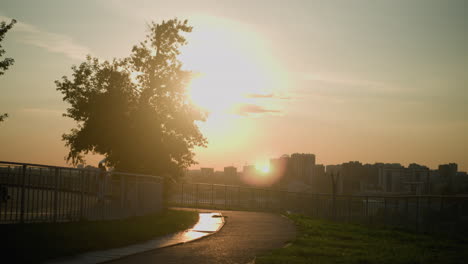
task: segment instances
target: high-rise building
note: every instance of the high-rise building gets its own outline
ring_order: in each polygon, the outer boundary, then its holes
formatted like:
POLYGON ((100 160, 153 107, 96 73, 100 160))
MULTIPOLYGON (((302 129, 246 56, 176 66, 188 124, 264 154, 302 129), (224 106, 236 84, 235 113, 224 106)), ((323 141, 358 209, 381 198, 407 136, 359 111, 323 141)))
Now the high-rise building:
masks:
POLYGON ((304 183, 309 183, 312 177, 316 159, 314 154, 300 153, 295 153, 291 155, 289 160, 291 177, 294 180, 300 181, 304 183))
POLYGON ((200 170, 201 172, 201 176, 204 178, 212 178, 214 175, 214 168, 201 168, 200 170))
POLYGON ((379 176, 378 182, 384 192, 395 193, 401 193, 402 180, 405 174, 404 167, 400 164, 378 164, 379 176))
POLYGON ((279 179, 279 184, 283 185, 288 183, 294 181, 310 184, 313 174, 315 163, 315 154, 295 153, 290 156, 284 155, 279 158, 274 159, 270 159, 270 167, 271 173, 275 178, 279 179))
POLYGON ((310 184, 313 192, 316 193, 331 193, 331 180, 325 173, 325 166, 321 164, 318 164, 314 166, 312 176, 310 180, 310 184))
POLYGON ((237 168, 232 166, 227 166, 229 167, 224 167, 224 182, 227 184, 238 184, 239 182, 239 178, 237 172, 237 168))
POLYGON ((243 167, 243 174, 254 174, 256 171, 256 169, 254 165, 246 165, 244 166, 243 167))
POLYGON ((350 162, 342 164, 341 168, 340 177, 342 180, 343 189, 342 187, 342 193, 346 194, 350 194, 357 193, 362 191, 362 183, 365 181, 364 176, 366 171, 364 167, 360 162, 356 161, 350 161, 350 162))
POLYGON ((441 180, 445 182, 447 186, 447 188, 446 192, 450 193, 454 193, 457 191, 457 187, 455 183, 456 173, 457 175, 458 169, 458 165, 455 163, 451 163, 447 164, 439 165, 439 172, 441 179, 441 180))
POLYGON ((431 194, 430 179, 430 171, 428 167, 419 164, 411 163, 406 170, 406 174, 404 176, 403 183, 404 192, 411 194, 418 194, 416 195, 425 194, 431 194))
POLYGON ((289 182, 290 178, 289 161, 290 157, 287 155, 283 155, 279 158, 274 159, 270 159, 270 172, 273 178, 277 179, 276 185, 283 185, 289 182))

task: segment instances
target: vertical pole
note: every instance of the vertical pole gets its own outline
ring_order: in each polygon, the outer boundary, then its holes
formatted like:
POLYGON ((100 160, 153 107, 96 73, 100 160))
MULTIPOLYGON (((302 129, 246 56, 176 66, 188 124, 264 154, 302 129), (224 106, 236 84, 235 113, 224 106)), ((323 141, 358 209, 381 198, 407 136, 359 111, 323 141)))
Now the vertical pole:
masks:
POLYGON ((319 217, 319 196, 317 193, 315 196, 315 203, 316 213, 316 217, 319 217))
POLYGON ((134 176, 135 180, 136 199, 136 215, 140 216, 141 214, 141 205, 140 188, 140 178, 138 176, 134 176))
POLYGON ((55 181, 54 188, 53 205, 53 220, 54 224, 57 220, 58 208, 58 190, 59 172, 59 168, 55 168, 55 181))
POLYGON ((387 200, 385 196, 384 199, 384 225, 387 225, 387 200))
POLYGON ((73 190, 73 186, 72 169, 69 169, 68 172, 68 176, 69 176, 67 180, 68 184, 66 191, 66 194, 68 199, 67 203, 68 209, 67 207, 66 212, 67 220, 71 220, 72 216, 73 201, 73 197, 74 193, 72 192, 73 190))
POLYGON ((184 202, 184 183, 182 183, 181 186, 181 203, 183 206, 184 202))
POLYGON ((240 186, 238 186, 237 191, 237 200, 238 202, 237 203, 240 208, 240 186))
POLYGON ((368 198, 370 197, 366 196, 366 210, 365 214, 366 212, 366 217, 368 218, 368 222, 370 222, 369 209, 369 200, 368 198))
POLYGON ((23 165, 22 168, 21 188, 21 193, 20 212, 20 223, 22 224, 24 223, 24 219, 25 201, 25 185, 26 173, 27 165, 23 165))
POLYGON ((441 214, 444 209, 444 200, 442 195, 440 198, 440 212, 441 214))
POLYGON ((455 233, 457 229, 458 217, 458 199, 451 197, 451 199, 450 199, 452 204, 451 209, 452 207, 451 219, 453 219, 452 232, 452 234, 456 234, 455 233))
POLYGON ((196 184, 196 191, 195 195, 196 203, 195 201, 196 207, 198 207, 198 203, 199 199, 198 197, 199 191, 199 184, 196 184))
POLYGON ((127 196, 127 176, 125 175, 120 174, 119 176, 120 186, 120 213, 122 216, 123 217, 128 217, 129 215, 129 213, 127 201, 128 201, 127 196))
POLYGON ((351 222, 351 212, 352 214, 351 205, 351 201, 352 197, 350 196, 348 196, 348 222, 351 222))
POLYGON ((250 200, 251 202, 251 206, 249 207, 253 208, 254 206, 254 199, 255 195, 254 190, 255 189, 251 188, 251 196, 250 200))
POLYGON ((432 215, 432 206, 431 204, 432 200, 430 195, 428 198, 427 205, 426 213, 427 212, 424 218, 423 217, 423 221, 427 222, 425 224, 426 230, 424 231, 428 232, 432 231, 430 230, 432 225, 430 224, 432 220, 433 217, 428 217, 428 215, 432 215))
POLYGON ((440 204, 439 213, 438 222, 436 226, 440 226, 441 222, 442 222, 442 218, 444 209, 444 197, 442 196, 440 196, 440 204))
POLYGON ((409 220, 409 206, 408 204, 409 200, 408 202, 409 198, 407 196, 405 199, 405 210, 406 218, 405 216, 406 221, 406 225, 408 226, 409 220))
POLYGON ((272 196, 271 193, 271 189, 270 192, 267 188, 265 191, 266 199, 266 208, 269 209, 271 208, 270 204, 272 203, 270 201, 272 196))
POLYGON ((214 184, 212 184, 211 187, 211 206, 215 205, 214 204, 214 184))
MULTIPOLYGON (((40 202, 39 210, 40 212, 44 212, 44 192, 46 191, 42 190, 40 192, 40 199, 38 199, 40 202)), ((44 187, 44 179, 42 173, 42 168, 40 168, 39 171, 39 175, 38 186, 40 187, 44 187)))
POLYGON ((78 172, 78 176, 79 174, 81 188, 80 189, 80 222, 83 218, 84 198, 84 175, 82 170, 81 170, 79 171, 78 172))
POLYGON ((225 196, 224 194, 225 202, 225 206, 223 207, 227 208, 227 186, 226 184, 224 190, 225 196))
POLYGON ((420 201, 419 196, 417 196, 416 205, 416 231, 419 232, 419 215, 420 205, 420 201))

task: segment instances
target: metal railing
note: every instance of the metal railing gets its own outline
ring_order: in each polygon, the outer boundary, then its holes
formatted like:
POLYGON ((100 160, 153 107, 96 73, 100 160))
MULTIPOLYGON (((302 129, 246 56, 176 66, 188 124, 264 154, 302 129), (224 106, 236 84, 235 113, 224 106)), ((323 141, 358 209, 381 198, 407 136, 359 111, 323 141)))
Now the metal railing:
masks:
POLYGON ((0 161, 0 223, 56 222, 68 221, 108 219, 115 219, 144 214, 161 210, 163 203, 163 183, 161 177, 146 175, 115 172, 102 173, 99 169, 81 169, 43 165, 0 161))
POLYGON ((272 211, 280 212, 285 211, 304 214, 315 217, 339 221, 377 225, 396 226, 424 232, 431 232, 454 233, 460 232, 468 234, 468 196, 382 196, 374 195, 370 196, 344 195, 318 194, 310 193, 292 192, 270 189, 251 188, 247 187, 211 184, 178 184, 171 187, 170 191, 169 204, 176 206, 184 206, 241 210, 272 211))

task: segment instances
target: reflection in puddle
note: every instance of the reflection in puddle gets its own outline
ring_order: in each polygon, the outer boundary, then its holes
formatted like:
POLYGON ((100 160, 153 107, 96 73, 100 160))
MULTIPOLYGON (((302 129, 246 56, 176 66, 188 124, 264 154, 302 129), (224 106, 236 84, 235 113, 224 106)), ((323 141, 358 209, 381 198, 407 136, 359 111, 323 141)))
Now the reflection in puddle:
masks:
POLYGON ((209 235, 209 233, 200 232, 191 230, 190 231, 184 232, 182 235, 182 240, 185 241, 189 241, 203 237, 209 235))
POLYGON ((223 221, 222 217, 216 217, 220 214, 218 213, 200 213, 199 216, 199 220, 197 224, 192 228, 193 231, 210 232, 215 232, 222 226, 223 222, 223 221))

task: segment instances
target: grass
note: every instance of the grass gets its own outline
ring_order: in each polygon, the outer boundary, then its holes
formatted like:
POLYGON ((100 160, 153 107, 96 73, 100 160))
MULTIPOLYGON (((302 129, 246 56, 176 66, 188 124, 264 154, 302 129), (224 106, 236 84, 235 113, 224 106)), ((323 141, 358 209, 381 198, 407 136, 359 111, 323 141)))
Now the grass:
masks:
POLYGON ((88 221, 64 223, 55 224, 51 223, 16 225, 10 224, 0 225, 0 246, 2 253, 2 259, 8 259, 15 260, 15 263, 37 263, 45 260, 78 254, 90 251, 120 247, 152 239, 155 237, 171 233, 190 228, 198 221, 198 212, 190 211, 167 210, 161 213, 121 220, 99 221, 88 221))
POLYGON ((353 224, 347 224, 318 220, 299 215, 289 215, 298 227, 298 237, 290 246, 274 251, 270 254, 258 257, 255 264, 268 264, 289 263, 294 264, 305 263, 324 264, 328 263, 357 264, 385 264, 450 263, 467 263, 468 257, 468 239, 452 239, 435 236, 407 232, 394 229, 374 228, 353 224))

